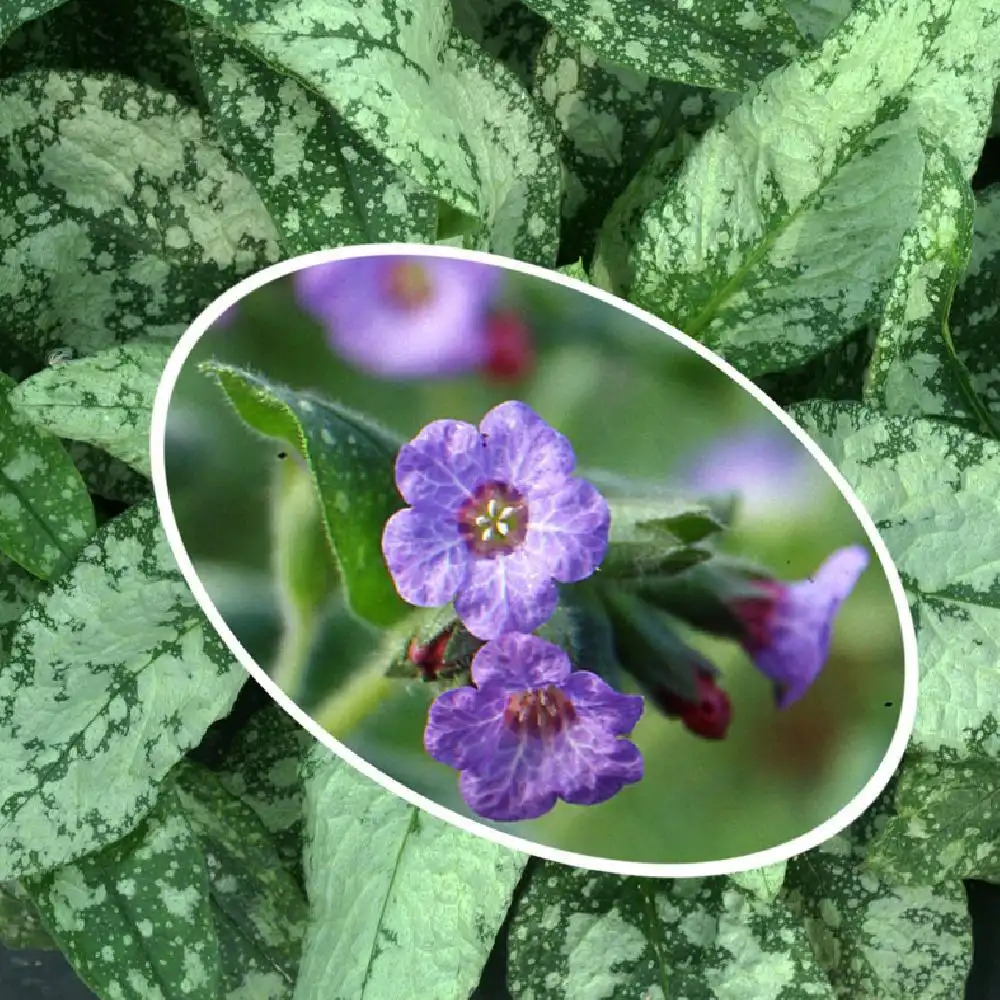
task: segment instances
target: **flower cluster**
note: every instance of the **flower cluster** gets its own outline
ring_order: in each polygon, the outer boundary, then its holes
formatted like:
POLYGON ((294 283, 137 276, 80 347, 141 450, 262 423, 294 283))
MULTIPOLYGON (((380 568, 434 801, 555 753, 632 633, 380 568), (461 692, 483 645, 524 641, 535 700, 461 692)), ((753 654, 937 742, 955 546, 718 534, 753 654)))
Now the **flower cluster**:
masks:
MULTIPOLYGON (((398 592, 409 603, 426 608, 451 604, 465 634, 480 644, 465 672, 469 683, 440 693, 429 710, 424 744, 431 757, 459 771, 461 796, 477 814, 500 823, 531 819, 550 811, 557 801, 596 805, 643 777, 640 749, 628 739, 644 710, 644 696, 620 692, 588 664, 574 664, 564 647, 531 633, 550 622, 560 600, 560 587, 587 580, 600 568, 609 547, 610 506, 593 484, 575 475, 576 458, 570 442, 523 402, 506 401, 487 413, 478 427, 456 420, 435 420, 398 451, 395 482, 407 506, 388 519, 382 538, 383 553, 398 592)), ((737 640, 774 689, 778 708, 786 708, 801 698, 819 674, 828 655, 834 618, 868 563, 868 552, 856 545, 835 552, 811 579, 792 583, 750 576, 709 596, 719 610, 700 617, 695 626, 737 640)), ((621 663, 664 715, 680 719, 688 730, 708 740, 723 739, 731 722, 731 705, 712 665, 670 632, 673 615, 686 616, 667 598, 644 613, 643 597, 606 592, 605 608, 628 608, 627 639, 614 643, 621 663)), ((456 674, 448 655, 457 622, 426 644, 411 642, 407 655, 416 676, 432 680, 456 674)), ((628 587, 628 580, 601 580, 595 589, 628 587)))
POLYGON ((533 357, 531 339, 525 323, 514 313, 497 308, 503 272, 495 266, 445 257, 380 255, 336 261, 299 270, 292 279, 299 304, 325 327, 332 347, 345 359, 365 371, 384 378, 399 379, 456 375, 478 370, 498 379, 519 379, 530 367, 533 357))

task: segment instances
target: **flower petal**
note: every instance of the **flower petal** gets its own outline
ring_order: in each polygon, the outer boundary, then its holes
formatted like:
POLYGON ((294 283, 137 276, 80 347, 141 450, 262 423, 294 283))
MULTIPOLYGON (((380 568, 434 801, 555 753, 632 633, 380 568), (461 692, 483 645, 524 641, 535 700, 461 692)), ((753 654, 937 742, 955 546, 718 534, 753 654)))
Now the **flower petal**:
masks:
POLYGON ((592 719, 585 716, 570 730, 563 733, 558 756, 559 760, 557 794, 568 803, 580 805, 593 805, 607 800, 619 792, 625 785, 640 781, 644 772, 644 764, 640 751, 631 741, 613 737, 592 719))
POLYGON ((518 401, 508 401, 497 406, 486 414, 480 424, 480 430, 488 439, 487 448, 493 477, 515 488, 530 500, 536 493, 554 490, 571 474, 575 465, 575 455, 568 439, 549 425, 527 405, 518 401))
POLYGON ((551 762, 546 756, 542 742, 537 740, 520 740, 506 732, 506 737, 499 746, 489 766, 474 770, 463 770, 460 779, 460 790, 464 799, 473 810, 485 818, 501 822, 510 822, 537 818, 551 810, 556 803, 557 795, 552 786, 551 762))
POLYGON ((468 575, 455 598, 455 611, 471 634, 481 639, 493 639, 507 632, 531 632, 552 616, 558 601, 558 591, 545 566, 541 565, 522 548, 510 554, 489 558, 470 558, 468 575))
POLYGON ((457 420, 436 420, 425 426, 413 440, 400 448, 395 467, 396 483, 401 495, 410 505, 437 509, 442 515, 455 513, 459 507, 488 476, 485 453, 480 434, 473 425, 457 420))
POLYGON ((408 603, 424 607, 434 607, 449 603, 466 578, 470 559, 468 550, 459 533, 457 525, 413 508, 408 508, 392 514, 383 532, 382 547, 384 556, 398 592, 408 603))
POLYGON ((502 723, 503 712, 509 698, 505 691, 497 689, 484 691, 473 687, 461 687, 444 692, 437 697, 430 707, 424 738, 425 748, 432 758, 458 770, 481 766, 492 760, 505 732, 502 723))
POLYGON ((573 477, 553 491, 531 499, 528 511, 528 529, 524 547, 548 566, 553 577, 563 583, 575 582, 590 576, 604 559, 607 550, 610 526, 610 512, 606 500, 590 482, 573 477))
POLYGON ((638 695, 629 695, 618 692, 609 685, 598 675, 585 670, 576 670, 560 685, 572 701, 578 712, 593 720, 610 733, 616 735, 626 735, 632 731, 642 715, 644 708, 644 699, 638 695))
POLYGON ((477 686, 495 685, 509 691, 524 691, 550 684, 562 685, 571 675, 572 667, 568 656, 562 648, 537 636, 510 632, 482 646, 474 657, 471 665, 472 679, 477 686))

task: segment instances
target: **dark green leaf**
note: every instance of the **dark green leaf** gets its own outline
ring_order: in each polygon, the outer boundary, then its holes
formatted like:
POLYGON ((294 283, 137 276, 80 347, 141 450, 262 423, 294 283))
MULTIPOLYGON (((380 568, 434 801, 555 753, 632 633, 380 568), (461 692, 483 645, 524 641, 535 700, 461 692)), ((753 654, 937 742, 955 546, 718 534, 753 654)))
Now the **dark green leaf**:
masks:
POLYGON ((535 59, 548 27, 547 22, 520 0, 452 0, 455 28, 508 68, 525 88, 530 88, 535 59))
POLYGON ((37 908, 24 888, 17 882, 0 883, 0 944, 12 950, 31 949, 54 949, 57 947, 42 924, 37 908))
POLYGON ((52 579, 67 567, 96 529, 93 506, 83 481, 62 443, 55 437, 35 427, 12 406, 14 381, 0 373, 0 554, 5 554, 29 572, 43 579, 52 579))
POLYGON ((396 592, 381 552, 381 535, 388 517, 403 505, 394 486, 393 471, 398 442, 368 421, 329 402, 273 384, 254 374, 220 364, 206 363, 201 369, 215 377, 243 420, 254 430, 290 444, 307 463, 322 505, 328 540, 338 563, 350 603, 355 613, 380 626, 398 621, 408 610, 396 592))

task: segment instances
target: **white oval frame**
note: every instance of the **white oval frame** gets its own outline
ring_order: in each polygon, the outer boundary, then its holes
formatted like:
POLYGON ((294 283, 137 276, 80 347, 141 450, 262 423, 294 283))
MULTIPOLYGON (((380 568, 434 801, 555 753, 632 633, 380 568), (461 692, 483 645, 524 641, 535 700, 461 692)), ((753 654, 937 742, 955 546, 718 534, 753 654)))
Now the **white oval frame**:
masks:
POLYGON ((916 715, 918 676, 916 636, 905 593, 893 561, 867 510, 824 452, 783 410, 745 376, 696 341, 652 315, 618 297, 555 271, 492 254, 436 245, 390 243, 361 245, 313 252, 277 263, 244 279, 209 305, 183 334, 169 358, 155 396, 151 422, 150 447, 154 493, 166 535, 181 572, 208 619, 242 666, 299 725, 357 770, 411 804, 463 830, 517 851, 567 865, 628 876, 655 877, 700 877, 733 874, 785 861, 830 839, 855 820, 874 802, 898 767, 912 732, 916 715), (191 350, 222 313, 255 289, 302 268, 348 258, 387 255, 449 257, 499 266, 570 288, 614 307, 675 339, 719 369, 771 412, 795 435, 835 484, 862 525, 886 575, 900 621, 904 660, 904 687, 899 720, 885 756, 863 789, 833 816, 809 832, 775 847, 733 858, 682 864, 631 863, 560 850, 499 831, 453 812, 386 775, 330 735, 283 692, 240 644, 210 599, 182 543, 170 502, 165 469, 165 437, 169 403, 176 381, 191 350))

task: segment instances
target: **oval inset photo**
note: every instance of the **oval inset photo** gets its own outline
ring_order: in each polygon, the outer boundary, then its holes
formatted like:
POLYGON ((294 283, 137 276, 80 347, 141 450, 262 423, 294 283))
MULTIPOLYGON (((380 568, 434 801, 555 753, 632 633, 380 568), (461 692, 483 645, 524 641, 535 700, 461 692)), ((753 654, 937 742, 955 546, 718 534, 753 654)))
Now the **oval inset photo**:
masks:
POLYGON ((915 639, 901 584, 871 519, 818 447, 754 385, 693 341, 640 311, 569 277, 484 254, 393 244, 314 254, 275 266, 236 287, 206 310, 175 348, 155 402, 152 449, 157 500, 179 564, 216 628, 250 672, 295 719, 365 773, 439 817, 512 847, 576 865, 625 873, 672 876, 732 872, 783 860, 833 835, 873 801, 899 762, 912 725, 916 698, 915 639))

